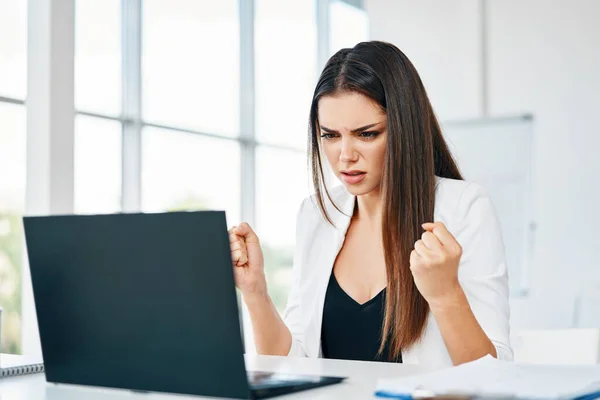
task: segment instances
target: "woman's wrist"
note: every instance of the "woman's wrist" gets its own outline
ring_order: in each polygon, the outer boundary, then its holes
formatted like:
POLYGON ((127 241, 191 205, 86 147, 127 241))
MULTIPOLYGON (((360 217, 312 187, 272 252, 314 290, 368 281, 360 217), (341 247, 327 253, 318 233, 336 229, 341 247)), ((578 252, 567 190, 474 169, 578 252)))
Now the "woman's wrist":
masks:
POLYGON ((242 298, 244 302, 249 309, 257 307, 263 307, 271 302, 270 296, 267 291, 255 291, 257 292, 246 293, 242 293, 242 298))
POLYGON ((441 295, 431 299, 427 300, 431 311, 434 316, 453 311, 470 308, 467 298, 458 281, 456 281, 448 291, 441 295))

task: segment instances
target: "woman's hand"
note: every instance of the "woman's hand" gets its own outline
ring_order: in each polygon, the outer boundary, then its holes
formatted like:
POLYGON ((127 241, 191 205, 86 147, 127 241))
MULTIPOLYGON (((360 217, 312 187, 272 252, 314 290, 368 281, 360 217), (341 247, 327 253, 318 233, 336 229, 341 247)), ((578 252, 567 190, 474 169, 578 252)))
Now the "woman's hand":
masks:
POLYGON ((451 233, 447 230, 444 224, 440 222, 423 224, 422 226, 425 231, 420 239, 415 243, 415 247, 410 256, 410 266, 416 286, 422 295, 432 308, 446 305, 459 297, 462 290, 458 281, 458 268, 462 253, 462 248, 451 233))
POLYGON ((289 328, 285 325, 267 292, 267 286, 264 271, 264 260, 258 237, 246 222, 230 229, 229 234, 235 281, 242 294, 243 299, 249 311, 257 354, 275 355, 284 356, 289 354, 292 344, 292 336, 289 328))
POLYGON ((247 223, 242 223, 238 226, 234 226, 228 231, 236 285, 240 290, 245 298, 256 296, 267 296, 267 286, 264 271, 264 262, 263 255, 258 237, 252 229, 247 223))

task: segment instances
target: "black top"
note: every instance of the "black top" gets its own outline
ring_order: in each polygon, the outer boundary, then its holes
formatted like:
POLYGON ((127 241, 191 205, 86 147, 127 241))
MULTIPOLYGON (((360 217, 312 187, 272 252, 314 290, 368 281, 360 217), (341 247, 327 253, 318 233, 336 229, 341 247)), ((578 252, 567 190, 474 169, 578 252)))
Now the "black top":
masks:
MULTIPOLYGON (((369 361, 390 361, 388 343, 379 357, 378 352, 381 342, 381 331, 384 314, 385 296, 385 288, 373 298, 365 303, 359 304, 340 287, 334 274, 332 272, 327 289, 324 306, 321 337, 323 356, 327 358, 369 361)), ((402 362, 402 356, 396 362, 402 362)))

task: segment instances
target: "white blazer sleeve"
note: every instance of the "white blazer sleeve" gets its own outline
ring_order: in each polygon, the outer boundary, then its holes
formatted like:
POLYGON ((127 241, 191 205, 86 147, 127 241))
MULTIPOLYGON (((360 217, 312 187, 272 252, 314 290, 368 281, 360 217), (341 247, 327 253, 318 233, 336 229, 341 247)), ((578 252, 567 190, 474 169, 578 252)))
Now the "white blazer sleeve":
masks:
POLYGON ((306 237, 305 232, 303 215, 303 211, 310 199, 305 199, 301 205, 297 214, 296 225, 296 241, 294 253, 292 277, 292 284, 283 318, 286 325, 290 331, 292 336, 292 343, 288 356, 306 357, 307 355, 303 345, 304 328, 302 324, 301 303, 301 272, 304 261, 303 256, 306 237))
POLYGON ((498 359, 507 360, 513 360, 513 353, 509 342, 510 329, 509 324, 508 279, 504 245, 499 221, 494 207, 488 195, 477 184, 470 184, 464 189, 457 206, 457 211, 453 219, 455 223, 454 235, 463 248, 463 253, 459 267, 459 280, 469 302, 472 310, 481 327, 496 348, 498 359))

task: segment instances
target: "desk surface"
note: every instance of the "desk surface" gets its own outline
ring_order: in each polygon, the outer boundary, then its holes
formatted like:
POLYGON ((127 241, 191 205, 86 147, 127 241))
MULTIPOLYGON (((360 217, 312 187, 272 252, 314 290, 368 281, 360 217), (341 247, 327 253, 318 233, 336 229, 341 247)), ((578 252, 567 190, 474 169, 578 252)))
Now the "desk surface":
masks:
MULTIPOLYGON (((372 398, 378 378, 405 376, 428 371, 423 367, 419 366, 388 363, 299 358, 246 355, 246 361, 247 369, 271 372, 344 376, 349 377, 346 381, 340 384, 280 397, 284 399, 299 399, 308 398, 316 400, 335 399, 361 399, 372 398)), ((170 400, 197 399, 200 397, 162 394, 157 393, 147 394, 139 394, 124 390, 97 388, 90 388, 79 386, 47 384, 43 374, 7 378, 0 380, 0 400, 77 400, 85 398, 87 400, 118 400, 125 399, 170 400)))

